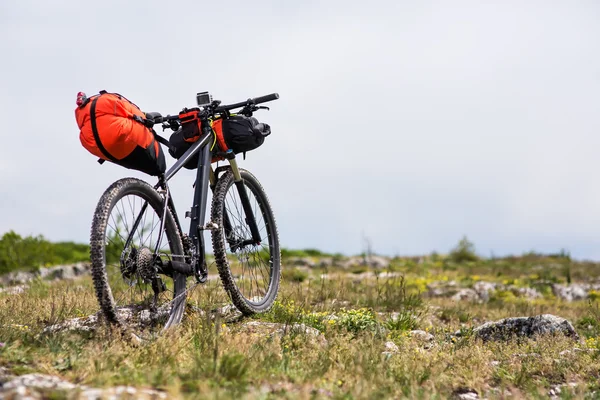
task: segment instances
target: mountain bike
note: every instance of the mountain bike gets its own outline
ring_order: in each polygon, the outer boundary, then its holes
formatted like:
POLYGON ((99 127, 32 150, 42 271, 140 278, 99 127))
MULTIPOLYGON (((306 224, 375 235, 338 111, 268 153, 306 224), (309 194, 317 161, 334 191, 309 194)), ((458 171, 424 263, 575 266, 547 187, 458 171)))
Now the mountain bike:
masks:
MULTIPOLYGON (((204 235, 207 230, 211 233, 215 262, 221 282, 231 301, 245 316, 268 311, 277 297, 281 275, 279 238, 274 214, 264 189, 256 177, 248 171, 239 167, 234 151, 215 152, 216 137, 211 125, 217 120, 233 116, 232 110, 241 109, 235 114, 251 117, 256 110, 269 108, 258 105, 280 98, 276 93, 229 105, 221 105, 221 101, 202 97, 198 96, 201 137, 163 174, 158 175, 158 182, 153 186, 143 180, 129 177, 118 180, 108 187, 100 199, 95 210, 91 231, 91 253, 92 275, 96 296, 103 315, 109 323, 131 327, 138 331, 167 329, 180 323, 184 314, 187 296, 191 289, 207 281, 208 273, 204 235), (192 208, 184 213, 190 220, 189 233, 183 232, 168 183, 183 167, 189 168, 191 162, 196 170, 192 208), (212 168, 215 154, 229 165, 212 168), (212 191, 210 218, 206 220, 208 190, 212 191), (188 288, 188 280, 193 282, 188 288)), ((145 113, 148 122, 176 132, 182 127, 179 115, 163 116, 159 113, 145 113)))

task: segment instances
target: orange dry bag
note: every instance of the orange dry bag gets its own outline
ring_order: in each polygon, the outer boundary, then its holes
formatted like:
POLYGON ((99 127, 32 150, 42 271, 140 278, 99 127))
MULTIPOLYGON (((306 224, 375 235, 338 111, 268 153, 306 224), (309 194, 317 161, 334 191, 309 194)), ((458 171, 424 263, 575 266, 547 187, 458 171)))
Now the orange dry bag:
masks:
POLYGON ((75 110, 76 121, 80 130, 80 140, 82 145, 92 154, 100 158, 101 162, 107 160, 129 169, 138 170, 154 176, 164 173, 166 169, 166 163, 163 151, 155 136, 154 130, 144 124, 145 114, 134 104, 119 94, 101 91, 98 95, 87 98, 82 92, 78 97, 78 106, 75 110))

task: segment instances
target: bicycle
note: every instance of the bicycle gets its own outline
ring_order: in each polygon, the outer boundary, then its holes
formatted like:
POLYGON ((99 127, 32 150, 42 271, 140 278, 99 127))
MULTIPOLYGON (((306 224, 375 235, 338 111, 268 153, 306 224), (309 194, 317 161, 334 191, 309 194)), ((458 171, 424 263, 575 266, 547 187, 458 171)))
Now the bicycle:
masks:
MULTIPOLYGON (((208 273, 204 233, 210 230, 214 256, 220 279, 232 303, 245 315, 266 312, 271 308, 278 294, 281 275, 279 238, 274 214, 266 194, 258 179, 247 170, 239 168, 233 151, 215 153, 229 164, 213 169, 214 146, 216 138, 210 123, 235 115, 230 111, 240 108, 239 115, 252 116, 258 109, 269 109, 259 104, 279 99, 279 95, 275 93, 224 106, 219 100, 202 101, 198 97, 202 135, 165 173, 158 176, 158 183, 153 186, 143 180, 135 178, 121 178, 108 187, 101 197, 95 210, 90 236, 92 275, 96 295, 102 313, 109 323, 122 326, 126 325, 140 331, 162 327, 163 331, 180 323, 184 314, 187 295, 191 289, 207 281, 208 273), (188 235, 183 232, 168 183, 184 165, 188 165, 198 156, 192 209, 184 214, 191 219, 188 235), (210 219, 206 222, 209 188, 212 192, 210 219), (187 288, 188 277, 196 279, 191 287, 187 288), (238 259, 230 260, 228 251, 238 259)), ((164 117, 159 113, 146 113, 147 123, 176 131, 182 127, 179 115, 168 115, 164 117)))

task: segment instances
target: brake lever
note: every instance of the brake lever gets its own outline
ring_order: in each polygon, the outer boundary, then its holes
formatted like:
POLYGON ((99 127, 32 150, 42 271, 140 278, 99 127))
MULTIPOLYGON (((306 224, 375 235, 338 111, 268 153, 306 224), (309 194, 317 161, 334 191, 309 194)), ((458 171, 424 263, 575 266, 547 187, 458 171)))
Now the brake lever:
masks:
POLYGON ((270 110, 269 107, 265 106, 259 106, 252 104, 250 104, 246 106, 241 110, 240 114, 247 115, 245 116, 250 117, 252 116, 254 112, 258 111, 259 109, 263 109, 270 110))

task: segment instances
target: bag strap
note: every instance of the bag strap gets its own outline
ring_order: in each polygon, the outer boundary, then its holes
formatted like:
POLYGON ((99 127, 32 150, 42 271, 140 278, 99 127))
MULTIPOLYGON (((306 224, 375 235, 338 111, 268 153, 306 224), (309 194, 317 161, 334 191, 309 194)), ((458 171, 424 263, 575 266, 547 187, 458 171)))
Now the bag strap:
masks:
POLYGON ((114 162, 119 161, 109 153, 103 145, 100 139, 96 123, 96 104, 99 97, 95 97, 92 101, 90 108, 90 117, 92 132, 97 145, 99 150, 101 151, 104 156, 114 162))
POLYGON ((167 146, 167 148, 173 152, 177 151, 176 150, 176 147, 170 143, 167 139, 159 135, 153 130, 152 130, 155 139, 160 143, 166 146, 167 146))
MULTIPOLYGON (((114 162, 119 161, 108 152, 101 142, 99 136, 96 123, 96 114, 95 116, 96 103, 99 96, 96 96, 92 101, 90 108, 90 116, 92 132, 97 145, 104 156, 114 162)), ((175 151, 175 147, 165 138, 157 134, 154 129, 150 128, 146 123, 147 122, 144 118, 134 115, 131 118, 145 126, 152 131, 154 138, 160 143, 166 146, 173 151, 175 151)), ((111 93, 129 102, 139 109, 139 107, 129 100, 117 93, 111 93)), ((98 95, 108 94, 106 90, 101 90, 98 95)), ((101 165, 107 160, 99 159, 98 161, 101 165)))

